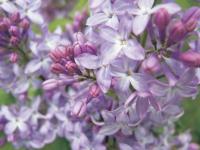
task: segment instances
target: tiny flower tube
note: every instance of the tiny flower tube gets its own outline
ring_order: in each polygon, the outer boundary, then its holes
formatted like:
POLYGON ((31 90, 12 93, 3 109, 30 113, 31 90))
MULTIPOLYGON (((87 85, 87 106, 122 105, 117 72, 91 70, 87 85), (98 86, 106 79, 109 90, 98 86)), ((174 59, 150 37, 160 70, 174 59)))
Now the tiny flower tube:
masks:
POLYGON ((55 63, 51 65, 51 71, 56 74, 64 73, 65 72, 65 68, 60 64, 59 63, 55 63))
POLYGON ((99 96, 101 91, 100 87, 96 84, 95 84, 91 86, 89 90, 90 97, 91 95, 93 99, 94 98, 95 98, 99 96))
POLYGON ((42 85, 43 89, 46 91, 52 90, 56 89, 59 85, 59 81, 55 79, 51 79, 44 81, 42 85))
POLYGON ((189 51, 181 53, 180 55, 179 53, 179 59, 183 62, 189 65, 190 66, 195 67, 199 67, 200 65, 200 53, 199 53, 195 51, 189 50, 189 51))
POLYGON ((142 62, 142 66, 141 64, 142 70, 144 70, 146 72, 151 73, 155 73, 159 71, 161 67, 160 64, 159 58, 157 56, 153 54, 153 55, 150 56, 142 62))
POLYGON ((87 104, 83 101, 80 101, 76 102, 74 106, 71 114, 77 117, 83 117, 85 115, 87 107, 87 104))
POLYGON ((14 52, 10 54, 9 58, 10 62, 15 63, 18 61, 19 57, 17 53, 15 52, 14 52))
POLYGON ((78 67, 75 63, 71 61, 67 61, 67 64, 66 62, 65 67, 67 71, 69 74, 73 74, 77 72, 78 71, 78 67))

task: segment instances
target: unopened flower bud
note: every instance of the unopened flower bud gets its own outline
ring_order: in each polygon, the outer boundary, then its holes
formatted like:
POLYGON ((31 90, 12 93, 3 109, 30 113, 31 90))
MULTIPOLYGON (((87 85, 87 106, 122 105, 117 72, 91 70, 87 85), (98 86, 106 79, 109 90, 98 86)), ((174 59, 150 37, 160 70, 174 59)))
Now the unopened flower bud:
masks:
POLYGON ((87 53, 96 54, 96 48, 92 43, 88 42, 86 42, 85 45, 87 53))
POLYGON ((85 38, 83 34, 84 33, 78 32, 74 34, 74 38, 76 42, 80 44, 84 44, 85 42, 85 38))
POLYGON ((8 29, 6 24, 4 22, 0 22, 0 31, 4 32, 8 29))
POLYGON ((47 91, 50 90, 56 89, 58 86, 58 80, 54 79, 51 79, 44 81, 42 85, 43 89, 47 91))
POLYGON ((14 46, 18 45, 19 41, 19 38, 14 36, 13 35, 10 39, 10 43, 14 46))
POLYGON ((189 65, 195 67, 199 67, 200 65, 200 53, 199 53, 195 51, 189 50, 191 51, 184 52, 179 55, 179 59, 189 65))
POLYGON ((11 26, 9 29, 9 33, 13 36, 14 36, 18 37, 20 33, 19 28, 16 26, 11 26))
POLYGON ((65 67, 67 70, 69 74, 75 74, 73 73, 77 72, 78 67, 74 62, 70 61, 68 61, 65 65, 65 67))
POLYGON ((186 23, 191 19, 199 20, 200 16, 200 8, 198 7, 191 7, 191 8, 187 10, 183 16, 182 20, 184 24, 185 23, 186 23))
POLYGON ((171 26, 169 33, 168 45, 170 45, 180 41, 185 37, 186 31, 184 24, 181 22, 183 21, 179 21, 175 23, 171 26))
POLYGON ((59 63, 55 63, 51 65, 51 71, 56 74, 64 73, 65 72, 65 68, 60 64, 59 63))
POLYGON ((85 52, 86 52, 86 48, 85 45, 80 45, 79 43, 75 43, 74 48, 74 56, 76 57, 85 52))
POLYGON ((17 62, 19 57, 17 53, 16 52, 12 52, 14 53, 11 53, 9 58, 10 62, 15 63, 17 62))
POLYGON ((78 101, 74 106, 73 108, 72 115, 74 115, 78 117, 83 117, 85 115, 87 108, 87 104, 86 103, 82 101, 78 101))
POLYGON ((194 31, 197 26, 197 20, 196 20, 192 18, 185 23, 185 27, 188 32, 190 32, 194 31))
POLYGON ((147 59, 143 61, 142 65, 142 69, 147 72, 151 73, 155 73, 159 71, 161 66, 160 67, 160 62, 158 57, 155 55, 151 55, 151 56, 147 58, 147 59))
POLYGON ((155 14, 155 23, 158 28, 160 31, 165 30, 170 21, 170 15, 166 9, 164 8, 162 8, 158 10, 155 14))
POLYGON ((67 56, 66 52, 66 48, 64 46, 60 46, 58 47, 53 51, 51 51, 49 55, 51 59, 55 62, 59 62, 61 59, 66 57, 67 56))
POLYGON ((25 33, 29 28, 30 26, 30 24, 29 20, 25 18, 26 19, 23 19, 20 23, 21 29, 22 27, 25 33))
POLYGON ((5 25, 8 30, 11 25, 11 20, 7 18, 3 18, 3 21, 2 21, 5 25))
POLYGON ((18 23, 20 20, 20 16, 19 12, 14 12, 16 13, 11 14, 11 16, 9 17, 11 21, 11 22, 18 23))
POLYGON ((96 84, 95 84, 91 86, 89 90, 89 93, 93 98, 98 97, 101 91, 100 87, 96 84))

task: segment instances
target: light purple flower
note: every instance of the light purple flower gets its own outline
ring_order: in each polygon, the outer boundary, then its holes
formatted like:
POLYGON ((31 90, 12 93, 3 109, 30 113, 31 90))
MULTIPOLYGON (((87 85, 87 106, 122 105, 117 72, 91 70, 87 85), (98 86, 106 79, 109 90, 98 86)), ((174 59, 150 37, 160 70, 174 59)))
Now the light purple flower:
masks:
POLYGON ((155 13, 155 12, 161 8, 165 8, 170 14, 173 14, 179 11, 180 11, 180 7, 176 4, 175 3, 171 3, 161 4, 154 7, 153 8, 154 2, 154 0, 138 0, 138 7, 133 9, 131 12, 131 14, 135 15, 135 17, 133 21, 133 27, 132 25, 133 31, 134 32, 136 36, 137 35, 141 34, 145 29, 151 16, 151 14, 155 13))

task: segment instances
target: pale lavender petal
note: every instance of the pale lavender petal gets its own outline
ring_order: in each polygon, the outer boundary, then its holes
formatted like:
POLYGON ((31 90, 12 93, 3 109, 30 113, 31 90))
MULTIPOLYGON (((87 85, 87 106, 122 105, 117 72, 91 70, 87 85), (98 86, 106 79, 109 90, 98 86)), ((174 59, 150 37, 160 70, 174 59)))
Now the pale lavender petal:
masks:
POLYGON ((44 23, 44 19, 43 19, 42 15, 36 12, 28 11, 27 15, 32 22, 38 24, 43 24, 44 23))
POLYGON ((13 13, 18 12, 18 11, 17 7, 12 3, 14 2, 4 2, 4 3, 0 5, 1 9, 2 7, 6 12, 13 13))
POLYGON ((85 53, 75 58, 76 64, 77 64, 88 69, 96 69, 100 67, 100 60, 98 56, 87 53, 85 53))
POLYGON ((25 72, 26 74, 30 74, 35 72, 39 70, 40 69, 42 64, 40 59, 34 59, 30 61, 29 61, 27 65, 26 64, 25 72))
POLYGON ((101 128, 99 132, 99 134, 106 135, 112 135, 119 131, 120 127, 116 124, 112 124, 110 125, 106 125, 101 128))
POLYGON ((23 123, 25 122, 20 122, 18 126, 19 130, 23 133, 27 131, 28 131, 28 127, 27 124, 23 123))
POLYGON ((154 0, 138 0, 138 6, 142 9, 147 9, 145 8, 149 9, 147 8, 152 8, 153 4, 154 4, 154 0))
POLYGON ((101 5, 105 0, 89 0, 90 8, 94 9, 101 5))
POLYGON ((147 98, 138 98, 136 104, 136 109, 138 114, 141 119, 144 118, 148 110, 149 104, 149 102, 147 98))
POLYGON ((153 13, 157 11, 161 8, 165 8, 170 14, 174 14, 180 11, 181 9, 181 7, 175 3, 165 3, 167 4, 162 4, 155 6, 152 10, 153 13))
POLYGON ((113 44, 115 45, 108 46, 105 50, 105 52, 101 55, 103 55, 102 58, 103 56, 102 60, 102 64, 105 65, 109 64, 115 59, 119 56, 120 52, 121 52, 122 46, 118 44, 113 44))
POLYGON ((94 26, 104 23, 109 20, 108 16, 106 14, 102 13, 97 13, 91 16, 87 19, 87 23, 85 23, 89 26, 94 26))
POLYGON ((119 34, 117 33, 118 32, 113 29, 109 27, 105 27, 101 29, 100 32, 100 36, 107 41, 111 42, 112 43, 116 43, 116 40, 117 42, 120 38, 119 34))
POLYGON ((8 122, 5 126, 5 133, 9 135, 10 134, 12 134, 17 128, 17 124, 16 126, 15 122, 8 122))
POLYGON ((105 66, 107 67, 102 67, 97 73, 97 82, 103 92, 106 93, 109 89, 111 85, 111 79, 109 66, 105 66))
POLYGON ((108 27, 112 27, 112 28, 117 30, 119 25, 119 21, 117 16, 115 15, 113 15, 112 18, 111 18, 107 21, 105 25, 110 26, 108 27))
POLYGON ((149 19, 150 16, 148 15, 139 15, 138 17, 137 15, 133 21, 132 29, 135 35, 138 35, 142 33, 142 31, 143 33, 148 23, 149 19))
POLYGON ((136 41, 134 41, 130 40, 127 46, 128 47, 125 47, 123 48, 125 55, 131 59, 136 60, 143 60, 145 56, 145 53, 143 47, 136 41))
POLYGON ((8 108, 9 107, 3 106, 1 109, 1 113, 4 115, 7 120, 11 121, 15 119, 15 118, 8 108))

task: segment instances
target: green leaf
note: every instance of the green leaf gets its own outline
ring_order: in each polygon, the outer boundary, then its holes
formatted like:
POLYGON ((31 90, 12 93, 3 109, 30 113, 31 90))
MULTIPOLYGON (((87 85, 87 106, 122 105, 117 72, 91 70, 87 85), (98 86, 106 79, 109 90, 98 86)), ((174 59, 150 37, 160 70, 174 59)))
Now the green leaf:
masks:
POLYGON ((15 103, 15 98, 10 94, 5 93, 3 90, 0 90, 0 105, 7 105, 15 103))
POLYGON ((59 139, 55 140, 55 142, 44 147, 42 150, 70 150, 70 145, 68 141, 66 139, 62 138, 57 138, 59 139))
POLYGON ((176 0, 177 3, 184 9, 186 9, 193 6, 200 6, 200 5, 199 1, 198 3, 197 0, 176 0))
POLYGON ((73 22, 72 21, 68 19, 64 18, 60 18, 53 20, 49 25, 49 29, 51 32, 55 31, 56 28, 60 26, 62 29, 65 28, 66 24, 73 22))

